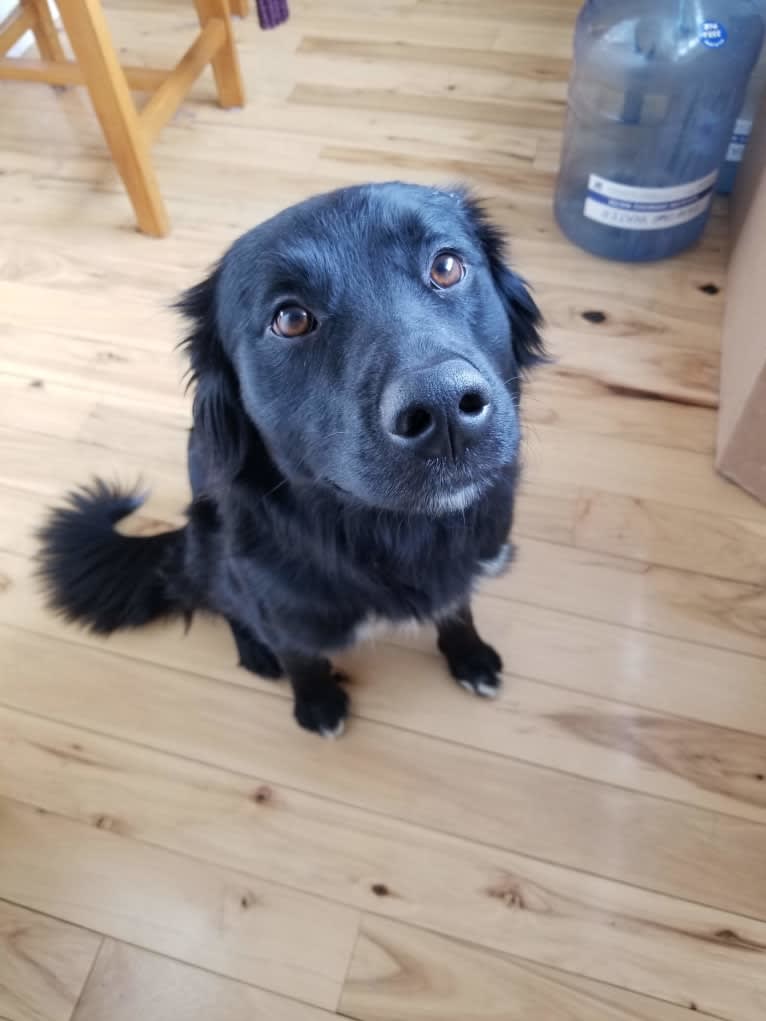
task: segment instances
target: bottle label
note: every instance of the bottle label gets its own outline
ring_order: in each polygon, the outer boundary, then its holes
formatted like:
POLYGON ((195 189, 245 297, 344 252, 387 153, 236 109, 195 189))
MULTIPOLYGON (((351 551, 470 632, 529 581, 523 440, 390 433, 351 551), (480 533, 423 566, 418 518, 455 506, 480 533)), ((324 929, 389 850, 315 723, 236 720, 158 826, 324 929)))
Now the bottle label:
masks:
POLYGON ((584 205, 584 215, 588 218, 603 224, 623 229, 640 230, 660 230, 688 222, 706 211, 710 203, 718 174, 716 170, 702 178, 672 187, 640 187, 624 185, 595 174, 589 176, 587 194, 584 205))
POLYGON ((744 151, 750 135, 753 122, 747 119, 740 118, 736 122, 729 146, 727 151, 726 160, 729 162, 740 162, 743 157, 744 151))
POLYGON ((726 43, 728 36, 725 26, 720 22, 713 20, 706 20, 702 22, 700 29, 699 37, 702 43, 709 48, 720 48, 726 43))

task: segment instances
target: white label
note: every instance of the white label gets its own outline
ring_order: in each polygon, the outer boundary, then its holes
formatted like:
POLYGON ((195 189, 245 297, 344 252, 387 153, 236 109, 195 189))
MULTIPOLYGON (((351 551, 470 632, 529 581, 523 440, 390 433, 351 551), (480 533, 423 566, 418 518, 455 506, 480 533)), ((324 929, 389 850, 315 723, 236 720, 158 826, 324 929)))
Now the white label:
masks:
POLYGON ((730 162, 740 162, 743 157, 744 151, 750 136, 752 125, 752 121, 741 118, 736 121, 730 144, 727 151, 726 160, 730 162))
POLYGON ((690 221, 705 212, 710 203, 718 172, 714 171, 702 178, 673 187, 647 188, 625 185, 594 174, 589 175, 587 195, 584 206, 584 215, 588 218, 607 225, 625 229, 640 230, 657 230, 675 226, 690 221))

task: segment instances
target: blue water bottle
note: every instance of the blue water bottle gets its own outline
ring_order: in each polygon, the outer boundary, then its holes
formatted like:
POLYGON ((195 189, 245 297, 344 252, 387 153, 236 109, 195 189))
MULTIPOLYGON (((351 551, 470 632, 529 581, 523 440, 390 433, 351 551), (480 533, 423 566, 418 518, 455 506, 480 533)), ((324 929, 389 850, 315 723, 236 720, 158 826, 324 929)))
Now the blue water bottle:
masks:
MULTIPOLYGON (((717 190, 721 194, 730 194, 750 136, 754 117, 766 92, 766 40, 762 46, 760 56, 752 73, 746 90, 744 102, 736 121, 719 178, 717 190)), ((761 13, 762 19, 766 26, 766 0, 754 0, 761 13)))
POLYGON ((760 52, 764 31, 756 0, 586 0, 576 24, 574 63, 569 89, 567 122, 555 200, 557 222, 572 241, 596 255, 629 262, 665 258, 693 244, 700 237, 750 73, 760 52))

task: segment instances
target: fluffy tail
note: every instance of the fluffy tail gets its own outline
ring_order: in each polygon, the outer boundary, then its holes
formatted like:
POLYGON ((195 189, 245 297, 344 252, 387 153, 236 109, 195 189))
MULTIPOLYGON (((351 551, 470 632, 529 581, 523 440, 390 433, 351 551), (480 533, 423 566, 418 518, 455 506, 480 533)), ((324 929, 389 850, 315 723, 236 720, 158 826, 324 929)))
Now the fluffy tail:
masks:
POLYGON ((39 573, 47 590, 49 605, 68 620, 76 621, 98 633, 108 634, 117 629, 138 627, 158 618, 181 614, 189 615, 189 608, 180 597, 185 529, 180 529, 152 536, 126 536, 116 531, 113 525, 142 506, 145 497, 97 481, 69 495, 66 505, 54 510, 38 535, 42 543, 39 573))

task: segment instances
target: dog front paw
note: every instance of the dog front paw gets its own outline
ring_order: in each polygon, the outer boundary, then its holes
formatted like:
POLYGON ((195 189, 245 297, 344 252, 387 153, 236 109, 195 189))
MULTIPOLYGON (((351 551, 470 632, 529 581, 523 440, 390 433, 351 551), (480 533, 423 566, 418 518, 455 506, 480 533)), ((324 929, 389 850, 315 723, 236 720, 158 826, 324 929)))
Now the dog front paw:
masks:
POLYGON ((327 679, 315 684, 311 690, 296 694, 294 713, 296 719, 300 726, 307 730, 318 733, 323 737, 332 739, 340 737, 344 731, 349 711, 349 697, 340 685, 343 675, 333 672, 327 679))
POLYGON ((447 656, 447 661, 450 672, 460 685, 469 691, 482 697, 493 698, 499 694, 502 684, 500 673, 502 669, 502 661, 499 655, 490 645, 480 641, 470 647, 447 656))

